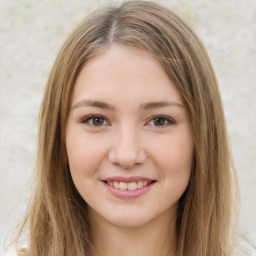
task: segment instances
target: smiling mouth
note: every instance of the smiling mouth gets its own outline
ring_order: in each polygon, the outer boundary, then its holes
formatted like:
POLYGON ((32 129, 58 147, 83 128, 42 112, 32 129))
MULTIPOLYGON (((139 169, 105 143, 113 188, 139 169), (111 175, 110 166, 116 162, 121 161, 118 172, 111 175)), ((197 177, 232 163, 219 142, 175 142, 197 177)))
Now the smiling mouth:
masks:
POLYGON ((140 189, 149 185, 157 181, 141 181, 143 180, 135 182, 126 182, 110 181, 103 181, 106 183, 111 187, 122 190, 135 190, 140 189))

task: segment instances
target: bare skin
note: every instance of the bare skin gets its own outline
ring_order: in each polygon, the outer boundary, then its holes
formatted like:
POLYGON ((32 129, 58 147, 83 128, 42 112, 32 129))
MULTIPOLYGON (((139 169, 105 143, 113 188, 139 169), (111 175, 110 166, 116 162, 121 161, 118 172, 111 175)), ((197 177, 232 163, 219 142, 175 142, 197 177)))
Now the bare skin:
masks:
POLYGON ((176 247, 175 224, 173 221, 174 216, 166 215, 164 219, 162 219, 160 223, 158 219, 157 219, 149 224, 142 227, 134 228, 124 228, 110 225, 102 219, 98 221, 91 217, 91 221, 93 229, 98 231, 93 234, 94 238, 94 243, 93 247, 96 248, 94 252, 96 256, 109 256, 113 255, 118 256, 143 256, 141 255, 154 256, 158 255, 161 256, 173 256, 177 255, 176 247))
POLYGON ((117 45, 113 45, 88 61, 82 70, 75 84, 70 113, 67 124, 66 137, 67 154, 72 178, 79 193, 87 203, 93 235, 93 246, 96 256, 176 256, 176 229, 177 209, 179 200, 186 189, 190 178, 194 147, 190 120, 180 93, 167 75, 158 61, 148 53, 140 49, 117 45))

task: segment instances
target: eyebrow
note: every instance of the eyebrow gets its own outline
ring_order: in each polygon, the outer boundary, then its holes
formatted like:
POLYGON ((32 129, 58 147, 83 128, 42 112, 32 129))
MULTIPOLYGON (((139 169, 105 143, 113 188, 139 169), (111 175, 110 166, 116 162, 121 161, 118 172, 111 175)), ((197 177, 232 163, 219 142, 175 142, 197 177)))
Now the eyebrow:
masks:
POLYGON ((86 106, 94 107, 99 108, 111 110, 112 110, 116 109, 112 106, 106 103, 100 101, 90 100, 82 100, 78 102, 71 108, 74 109, 75 109, 79 107, 86 106))
MULTIPOLYGON (((78 102, 72 107, 72 110, 83 106, 95 107, 98 108, 110 110, 115 110, 115 107, 107 103, 101 101, 91 100, 82 100, 78 102)), ((163 107, 169 107, 167 106, 174 107, 179 107, 184 108, 183 104, 180 103, 176 101, 158 101, 156 102, 149 102, 141 105, 140 108, 144 110, 146 110, 163 107)))
POLYGON ((141 106, 142 109, 147 110, 155 108, 166 107, 170 106, 173 107, 173 106, 175 107, 179 107, 183 108, 184 107, 183 104, 180 103, 175 101, 162 101, 158 102, 152 102, 146 103, 141 106))

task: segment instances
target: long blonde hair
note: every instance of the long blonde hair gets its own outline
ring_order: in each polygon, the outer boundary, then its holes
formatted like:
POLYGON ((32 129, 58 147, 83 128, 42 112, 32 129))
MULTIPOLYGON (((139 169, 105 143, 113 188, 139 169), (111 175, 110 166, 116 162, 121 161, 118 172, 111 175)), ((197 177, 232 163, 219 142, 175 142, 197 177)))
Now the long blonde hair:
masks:
POLYGON ((87 216, 86 204, 77 191, 71 178, 65 152, 65 130, 73 87, 79 73, 90 57, 98 53, 109 45, 114 43, 141 48, 147 51, 157 58, 182 95, 191 119, 195 147, 191 178, 188 186, 179 203, 177 223, 178 251, 178 256, 223 256, 231 255, 236 241, 236 216, 232 217, 231 213, 235 212, 236 178, 232 168, 231 158, 228 144, 224 117, 220 94, 214 72, 205 49, 200 40, 184 21, 173 12, 158 4, 146 1, 128 1, 117 7, 108 7, 95 12, 84 20, 67 39, 56 60, 49 76, 41 109, 40 118, 37 164, 37 169, 35 190, 25 218, 21 232, 28 226, 29 232, 29 247, 27 255, 36 256, 48 256, 93 255, 90 227, 87 216))

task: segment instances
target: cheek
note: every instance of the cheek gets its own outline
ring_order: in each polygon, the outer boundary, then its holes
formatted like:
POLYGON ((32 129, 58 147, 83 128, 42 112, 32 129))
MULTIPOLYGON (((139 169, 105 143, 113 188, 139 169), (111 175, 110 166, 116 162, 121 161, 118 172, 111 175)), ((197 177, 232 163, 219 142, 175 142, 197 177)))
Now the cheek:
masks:
POLYGON ((67 137, 66 146, 67 144, 67 152, 70 169, 72 175, 89 175, 93 174, 97 169, 104 158, 106 150, 104 146, 105 143, 101 140, 97 140, 96 138, 85 137, 77 135, 71 138, 67 137))
POLYGON ((182 195, 186 189, 190 179, 191 174, 191 170, 193 159, 193 150, 194 152, 192 136, 188 133, 182 132, 178 132, 172 134, 164 139, 154 143, 159 143, 158 145, 154 144, 154 160, 159 170, 160 180, 164 181, 162 184, 166 201, 172 203, 177 202, 182 195))
POLYGON ((171 136, 160 143, 162 144, 160 145, 155 145, 154 150, 155 154, 155 158, 161 166, 165 167, 164 169, 166 169, 166 167, 169 167, 168 169, 175 171, 176 170, 180 172, 180 171, 184 171, 188 170, 190 171, 192 165, 193 155, 193 144, 192 140, 190 136, 171 136))
POLYGON ((93 192, 98 183, 98 177, 97 175, 101 164, 104 159, 105 154, 106 150, 103 146, 103 141, 101 140, 86 138, 79 136, 73 136, 71 140, 67 137, 66 143, 67 147, 67 151, 69 166, 72 179, 76 188, 85 201, 88 201, 91 197, 95 197, 93 192))

